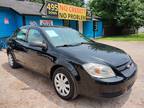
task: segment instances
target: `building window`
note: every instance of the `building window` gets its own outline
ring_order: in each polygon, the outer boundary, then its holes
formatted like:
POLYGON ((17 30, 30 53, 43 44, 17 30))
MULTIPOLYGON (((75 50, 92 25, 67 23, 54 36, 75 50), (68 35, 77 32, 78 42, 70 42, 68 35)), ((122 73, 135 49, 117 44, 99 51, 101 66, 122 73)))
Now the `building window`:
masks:
POLYGON ((69 27, 70 25, 70 21, 68 20, 63 20, 63 24, 64 26, 69 27))
POLYGON ((98 21, 93 21, 93 29, 94 31, 98 31, 98 21))

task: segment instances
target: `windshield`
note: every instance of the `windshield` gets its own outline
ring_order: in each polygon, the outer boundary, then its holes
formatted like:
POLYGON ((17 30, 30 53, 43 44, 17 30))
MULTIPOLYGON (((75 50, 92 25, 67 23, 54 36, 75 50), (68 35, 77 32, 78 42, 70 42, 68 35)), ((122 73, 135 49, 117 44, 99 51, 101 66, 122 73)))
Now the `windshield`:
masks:
POLYGON ((75 30, 74 30, 70 28, 58 28, 50 27, 48 28, 44 28, 45 32, 47 33, 47 37, 54 46, 60 46, 69 45, 73 45, 81 43, 83 43, 87 42, 87 40, 83 38, 85 37, 81 36, 83 35, 81 34, 75 30))

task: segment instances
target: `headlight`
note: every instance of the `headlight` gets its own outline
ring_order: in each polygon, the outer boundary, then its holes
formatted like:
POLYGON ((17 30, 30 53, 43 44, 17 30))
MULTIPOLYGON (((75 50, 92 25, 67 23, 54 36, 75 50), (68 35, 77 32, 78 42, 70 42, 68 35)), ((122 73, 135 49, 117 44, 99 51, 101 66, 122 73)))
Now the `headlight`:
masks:
POLYGON ((89 63, 82 65, 83 67, 91 76, 99 78, 108 78, 116 76, 115 75, 115 74, 111 68, 105 65, 92 63, 89 63))

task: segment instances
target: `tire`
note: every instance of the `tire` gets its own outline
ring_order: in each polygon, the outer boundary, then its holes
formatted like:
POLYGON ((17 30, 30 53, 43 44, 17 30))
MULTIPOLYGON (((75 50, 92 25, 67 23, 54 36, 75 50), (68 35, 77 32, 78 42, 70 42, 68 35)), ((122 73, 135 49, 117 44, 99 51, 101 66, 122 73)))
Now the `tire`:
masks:
POLYGON ((11 68, 19 68, 20 66, 16 61, 12 53, 9 52, 8 55, 8 62, 11 68))
POLYGON ((76 84, 74 83, 76 83, 73 77, 68 70, 62 67, 61 67, 57 69, 56 69, 53 75, 52 79, 54 88, 55 88, 55 90, 59 97, 60 97, 65 100, 69 100, 74 99, 77 97, 76 84))

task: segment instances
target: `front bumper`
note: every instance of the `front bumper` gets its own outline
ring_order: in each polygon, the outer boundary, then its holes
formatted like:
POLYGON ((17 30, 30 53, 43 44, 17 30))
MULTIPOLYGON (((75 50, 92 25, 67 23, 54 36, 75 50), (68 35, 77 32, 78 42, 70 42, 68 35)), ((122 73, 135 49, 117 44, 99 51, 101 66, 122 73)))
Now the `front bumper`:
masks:
POLYGON ((100 96, 103 97, 115 97, 120 95, 124 93, 130 89, 134 83, 136 79, 136 76, 135 75, 133 76, 132 77, 128 79, 123 81, 123 82, 116 84, 112 85, 114 84, 105 85, 101 85, 99 89, 100 92, 99 93, 100 96))
POLYGON ((111 78, 105 79, 101 79, 93 78, 86 72, 81 68, 78 69, 80 77, 80 80, 77 82, 78 86, 78 93, 82 95, 93 97, 99 96, 102 97, 115 97, 120 95, 127 91, 131 88, 134 83, 136 79, 137 66, 136 68, 136 66, 131 69, 127 70, 127 71, 129 74, 129 76, 118 76, 111 78))

